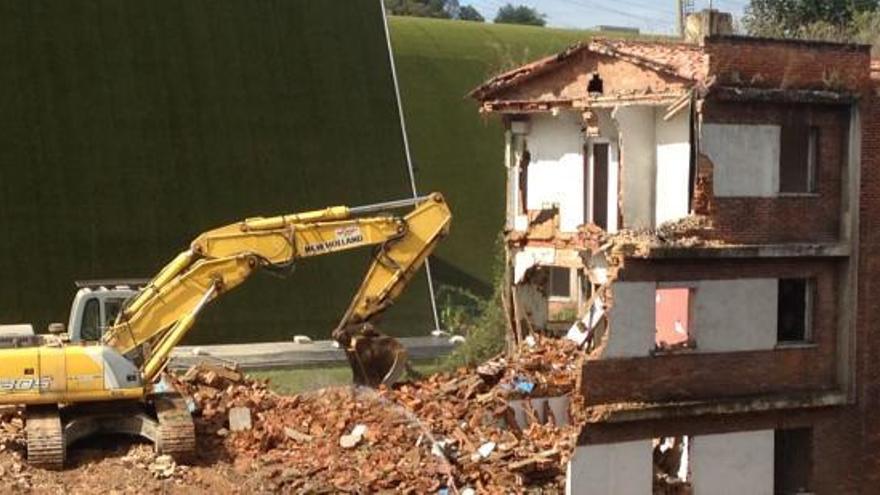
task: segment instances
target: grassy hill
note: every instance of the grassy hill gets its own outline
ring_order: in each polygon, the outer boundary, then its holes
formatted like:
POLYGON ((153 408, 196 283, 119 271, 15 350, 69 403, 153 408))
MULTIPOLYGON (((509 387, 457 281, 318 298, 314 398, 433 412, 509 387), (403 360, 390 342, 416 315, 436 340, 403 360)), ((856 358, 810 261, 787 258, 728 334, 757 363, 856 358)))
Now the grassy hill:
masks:
MULTIPOLYGON (((361 204, 408 196, 409 190, 379 4, 373 0, 349 0, 344 8, 324 0, 271 1, 223 0, 90 0, 73 2, 1 0, 0 9, 0 117, 0 226, 0 323, 33 322, 42 330, 49 321, 66 321, 75 279, 152 275, 201 231, 250 216, 307 210, 332 204, 361 204)), ((302 332, 325 337, 343 312, 365 266, 366 252, 302 262, 293 277, 282 280, 263 274, 207 309, 189 342, 271 340, 302 332)), ((429 317, 425 284, 416 284, 390 316, 392 328, 405 332, 429 317)))
POLYGON ((465 96, 469 91, 495 73, 560 50, 589 36, 591 32, 405 17, 390 17, 390 29, 406 119, 420 191, 441 190, 447 195, 455 216, 451 235, 438 250, 439 258, 435 263, 440 283, 459 285, 486 292, 491 281, 496 239, 503 225, 504 203, 503 130, 497 117, 480 118, 475 101, 465 96))
MULTIPOLYGON (((326 0, 269 1, 225 0, 91 0, 72 2, 0 0, 0 117, 0 226, 0 323, 33 322, 41 331, 50 321, 66 321, 74 279, 151 276, 201 231, 249 216, 299 211, 340 203, 354 205, 408 196, 407 177, 378 1, 349 0, 344 8, 326 0)), ((451 236, 442 247, 436 264, 440 282, 486 289, 490 278, 493 243, 503 221, 502 133, 496 121, 480 119, 466 92, 496 70, 561 48, 584 34, 548 29, 392 17, 391 29, 420 188, 446 192, 456 215, 451 236)), ((366 264, 363 252, 302 262, 291 278, 281 280, 262 274, 208 309, 189 338, 189 343, 273 340, 299 333, 325 337, 345 308, 366 264)), ((415 283, 389 315, 384 328, 398 334, 421 334, 430 327, 425 283, 415 283)))

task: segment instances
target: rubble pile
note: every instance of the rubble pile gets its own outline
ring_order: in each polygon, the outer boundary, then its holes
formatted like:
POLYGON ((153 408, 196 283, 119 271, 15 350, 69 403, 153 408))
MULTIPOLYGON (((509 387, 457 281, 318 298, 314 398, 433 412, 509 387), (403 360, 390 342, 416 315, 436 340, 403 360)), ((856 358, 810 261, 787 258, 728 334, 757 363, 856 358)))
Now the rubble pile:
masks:
POLYGON ((498 357, 475 369, 463 369, 377 390, 348 387, 331 388, 293 396, 282 396, 270 391, 266 383, 248 379, 236 370, 214 365, 199 365, 178 378, 178 385, 191 400, 202 449, 224 450, 236 464, 255 463, 271 488, 297 492, 364 492, 454 493, 471 488, 481 493, 520 492, 532 487, 563 490, 565 467, 575 445, 580 404, 577 387, 582 351, 571 341, 538 337, 529 339, 515 359, 498 357), (251 414, 241 427, 232 424, 231 410, 245 407, 251 414))
POLYGON ((579 227, 578 235, 579 241, 582 245, 590 247, 592 251, 602 251, 619 250, 625 253, 635 255, 645 254, 650 248, 665 247, 697 247, 723 245, 721 241, 712 240, 713 225, 710 217, 699 215, 690 215, 675 221, 665 222, 655 229, 621 229, 613 233, 609 233, 592 224, 586 224, 579 227))
POLYGON ((437 374, 425 380, 382 391, 383 395, 411 410, 428 424, 455 468, 458 486, 471 487, 482 493, 517 492, 532 486, 563 489, 566 464, 572 454, 576 441, 580 402, 576 401, 580 351, 575 343, 562 339, 538 338, 532 346, 525 344, 515 360, 495 359, 473 370, 463 369, 451 374, 437 374), (562 404, 561 408, 551 406, 554 400, 562 404))

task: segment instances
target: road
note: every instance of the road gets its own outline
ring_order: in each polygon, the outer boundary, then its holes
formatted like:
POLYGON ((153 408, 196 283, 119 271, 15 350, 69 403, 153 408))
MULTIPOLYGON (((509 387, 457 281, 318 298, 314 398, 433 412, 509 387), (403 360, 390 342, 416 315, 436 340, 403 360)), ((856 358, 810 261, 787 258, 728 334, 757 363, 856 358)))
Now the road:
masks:
MULTIPOLYGON (((334 341, 323 340, 306 343, 295 343, 290 341, 278 342, 192 346, 178 346, 172 354, 171 368, 185 368, 202 361, 225 362, 234 362, 244 369, 260 369, 282 367, 294 367, 341 363, 346 361, 342 350, 334 346, 334 341)), ((447 337, 406 337, 397 339, 407 348, 410 359, 419 360, 436 358, 450 353, 456 345, 449 342, 447 337)))

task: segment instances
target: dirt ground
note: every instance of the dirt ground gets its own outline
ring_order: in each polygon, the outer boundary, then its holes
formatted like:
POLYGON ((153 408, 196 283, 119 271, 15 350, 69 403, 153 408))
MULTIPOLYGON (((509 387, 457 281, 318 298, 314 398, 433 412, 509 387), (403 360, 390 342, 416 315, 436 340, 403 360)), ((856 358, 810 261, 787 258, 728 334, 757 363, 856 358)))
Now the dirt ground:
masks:
POLYGON ((129 437, 112 436, 87 439, 68 451, 68 464, 63 471, 51 471, 30 467, 24 459, 24 443, 15 440, 5 443, 0 456, 0 493, 56 494, 132 494, 136 493, 183 494, 254 493, 275 493, 279 489, 266 474, 267 466, 247 458, 236 463, 227 453, 200 449, 200 455, 188 466, 175 465, 173 474, 167 477, 150 469, 157 457, 150 444, 129 437))
POLYGON ((573 450, 578 430, 578 394, 575 384, 582 352, 572 342, 541 339, 522 350, 515 359, 497 358, 477 368, 433 375, 379 390, 341 386, 285 396, 271 390, 266 381, 253 379, 234 369, 206 365, 169 377, 187 398, 193 410, 197 436, 197 455, 184 466, 153 452, 151 445, 124 436, 86 438, 70 449, 65 470, 49 471, 29 466, 25 459, 24 420, 20 411, 0 411, 0 493, 355 493, 560 493, 564 490, 565 466, 573 450), (244 410, 251 419, 249 426, 235 432, 232 419, 244 410), (551 410, 548 398, 566 398, 564 409, 551 410))

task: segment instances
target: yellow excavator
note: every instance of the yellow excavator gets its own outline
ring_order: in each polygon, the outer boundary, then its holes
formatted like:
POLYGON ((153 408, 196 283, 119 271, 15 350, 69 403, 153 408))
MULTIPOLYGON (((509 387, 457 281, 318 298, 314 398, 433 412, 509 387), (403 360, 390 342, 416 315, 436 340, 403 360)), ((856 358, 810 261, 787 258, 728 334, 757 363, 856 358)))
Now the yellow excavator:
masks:
POLYGON ((119 433, 142 436, 153 443, 157 451, 184 460, 195 452, 195 433, 193 421, 185 400, 162 376, 172 350, 192 327, 205 305, 241 284, 257 270, 289 271, 298 260, 372 245, 372 259, 365 278, 332 336, 345 351, 356 383, 373 386, 394 381, 406 366, 406 351, 397 341, 377 331, 372 324, 395 300, 449 228, 451 213, 441 194, 435 193, 423 197, 352 208, 341 206, 280 216, 252 218, 203 233, 123 304, 113 298, 77 297, 71 314, 111 315, 110 305, 116 305, 116 318, 92 341, 95 332, 79 332, 74 340, 61 329, 45 335, 34 335, 28 325, 10 325, 0 329, 0 404, 25 405, 27 452, 30 464, 57 469, 64 465, 66 448, 82 437, 98 433, 119 433), (97 301, 108 304, 89 313, 87 306, 97 301))

